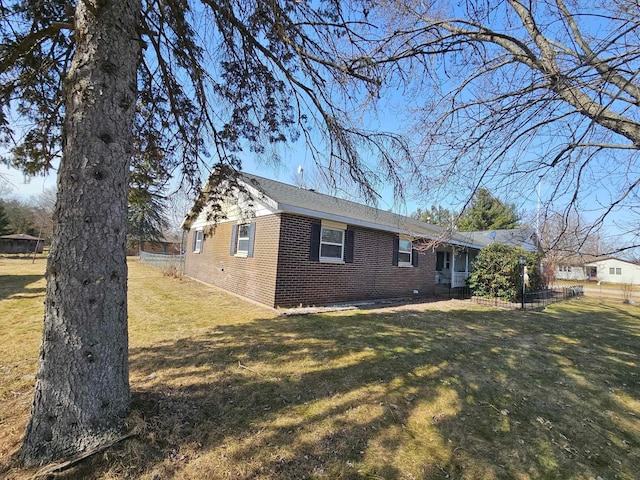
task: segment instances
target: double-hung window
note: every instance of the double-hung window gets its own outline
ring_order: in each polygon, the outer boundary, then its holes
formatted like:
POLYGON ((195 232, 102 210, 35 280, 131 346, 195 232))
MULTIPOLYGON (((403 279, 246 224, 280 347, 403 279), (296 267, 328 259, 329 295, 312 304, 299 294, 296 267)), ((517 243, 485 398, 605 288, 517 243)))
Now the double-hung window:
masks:
POLYGON ((400 238, 398 246, 398 266, 412 266, 412 244, 411 240, 404 238, 400 238))
POLYGON ((395 266, 408 267, 412 266, 417 267, 418 265, 418 253, 413 247, 413 242, 411 238, 404 236, 393 236, 393 260, 392 264, 395 266))
POLYGON ((238 224, 232 226, 231 237, 230 254, 239 257, 253 257, 253 254, 255 238, 256 223, 254 222, 248 224, 238 224))
POLYGON ((250 224, 243 224, 238 226, 236 252, 236 253, 240 255, 244 255, 248 254, 249 250, 250 238, 250 224))
POLYGON ((322 226, 320 238, 320 261, 343 261, 344 245, 345 230, 336 228, 322 226))
POLYGON ((194 232, 193 243, 193 253, 201 253, 204 238, 204 234, 203 230, 197 230, 194 232))
POLYGON ((311 225, 311 237, 309 259, 312 261, 316 261, 339 264, 349 264, 354 262, 355 231, 343 223, 326 220, 322 220, 322 222, 313 222, 311 225))

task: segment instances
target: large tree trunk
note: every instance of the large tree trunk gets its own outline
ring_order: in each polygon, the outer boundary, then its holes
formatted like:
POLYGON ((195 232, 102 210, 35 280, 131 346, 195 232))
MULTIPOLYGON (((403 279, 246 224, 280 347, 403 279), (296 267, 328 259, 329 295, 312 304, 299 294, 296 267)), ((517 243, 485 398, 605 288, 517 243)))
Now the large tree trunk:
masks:
POLYGON ((63 156, 58 174, 58 189, 53 240, 47 266, 47 289, 43 336, 32 411, 20 454, 26 465, 42 464, 104 443, 117 433, 128 410, 130 399, 128 368, 126 233, 129 159, 132 145, 132 128, 137 90, 136 73, 141 48, 138 28, 141 8, 140 0, 84 0, 78 2, 76 13, 76 49, 65 87, 66 116, 64 125, 63 156))

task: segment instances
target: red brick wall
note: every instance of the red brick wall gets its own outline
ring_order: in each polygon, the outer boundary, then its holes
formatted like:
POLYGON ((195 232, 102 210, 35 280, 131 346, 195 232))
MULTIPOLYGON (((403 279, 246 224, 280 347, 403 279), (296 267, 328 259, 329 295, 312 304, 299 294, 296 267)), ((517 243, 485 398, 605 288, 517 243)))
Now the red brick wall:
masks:
POLYGON ((205 235, 201 253, 193 253, 193 237, 196 230, 190 230, 186 245, 185 272, 188 276, 220 287, 235 293, 270 306, 274 306, 277 254, 279 239, 280 217, 276 215, 255 218, 256 225, 253 257, 249 258, 230 255, 231 229, 237 222, 220 223, 214 230, 205 227, 205 235))
POLYGON ((222 223, 213 231, 205 229, 205 237, 201 254, 196 254, 192 252, 194 230, 190 230, 186 245, 185 274, 270 306, 288 307, 302 305, 306 306, 369 299, 412 296, 415 289, 422 295, 432 294, 435 287, 435 254, 419 252, 419 263, 417 267, 398 267, 392 265, 393 245, 394 234, 365 228, 353 227, 355 233, 354 262, 347 264, 323 263, 309 260, 311 224, 320 220, 289 214, 280 214, 257 218, 253 258, 243 258, 230 255, 231 229, 235 222, 222 223))
POLYGON ((281 241, 278 253, 278 263, 277 284, 275 294, 275 305, 283 307, 302 305, 315 305, 356 300, 412 296, 415 289, 422 295, 433 293, 435 286, 435 255, 429 252, 419 253, 418 267, 399 267, 392 264, 394 234, 365 228, 353 227, 355 234, 354 262, 349 264, 322 263, 309 260, 311 223, 320 221, 305 217, 287 214, 282 214, 280 223, 281 241))

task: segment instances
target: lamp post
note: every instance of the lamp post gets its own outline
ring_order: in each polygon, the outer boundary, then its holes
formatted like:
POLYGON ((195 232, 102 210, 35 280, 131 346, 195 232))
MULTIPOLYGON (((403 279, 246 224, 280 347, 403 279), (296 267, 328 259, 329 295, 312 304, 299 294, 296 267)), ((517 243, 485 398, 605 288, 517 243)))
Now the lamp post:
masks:
POLYGON ((526 263, 526 259, 523 255, 519 258, 519 262, 521 267, 521 307, 524 312, 525 306, 525 284, 524 271, 526 263))

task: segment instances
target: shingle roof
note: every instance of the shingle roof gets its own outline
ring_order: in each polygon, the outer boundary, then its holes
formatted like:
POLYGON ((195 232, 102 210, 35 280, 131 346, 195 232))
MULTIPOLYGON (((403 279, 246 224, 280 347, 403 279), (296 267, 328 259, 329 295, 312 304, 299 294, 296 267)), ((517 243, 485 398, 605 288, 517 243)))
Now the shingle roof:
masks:
POLYGON ((38 238, 27 234, 11 234, 9 235, 5 235, 0 237, 0 239, 19 240, 29 240, 33 241, 38 240, 43 241, 43 239, 42 238, 38 238))
POLYGON ((533 251, 537 248, 531 239, 535 233, 535 229, 505 229, 487 230, 468 232, 458 232, 458 236, 466 237, 470 243, 485 246, 495 242, 511 246, 521 247, 533 251))
MULTIPOLYGON (((242 171, 241 178, 245 184, 264 196, 262 200, 278 211, 303 215, 397 233, 402 233, 418 237, 479 249, 495 241, 512 245, 522 246, 518 239, 530 238, 533 230, 503 230, 489 231, 448 233, 438 225, 421 222, 409 217, 378 209, 374 207, 320 193, 316 191, 295 186, 248 173, 242 171)), ((190 213, 185 220, 187 227, 194 216, 190 213)))
POLYGON ((254 187, 267 197, 276 202, 278 210, 294 213, 299 213, 364 226, 422 237, 434 240, 441 239, 452 243, 471 246, 477 246, 468 239, 457 234, 450 236, 438 225, 424 223, 409 217, 378 209, 370 206, 320 193, 247 173, 241 173, 247 184, 254 187))

